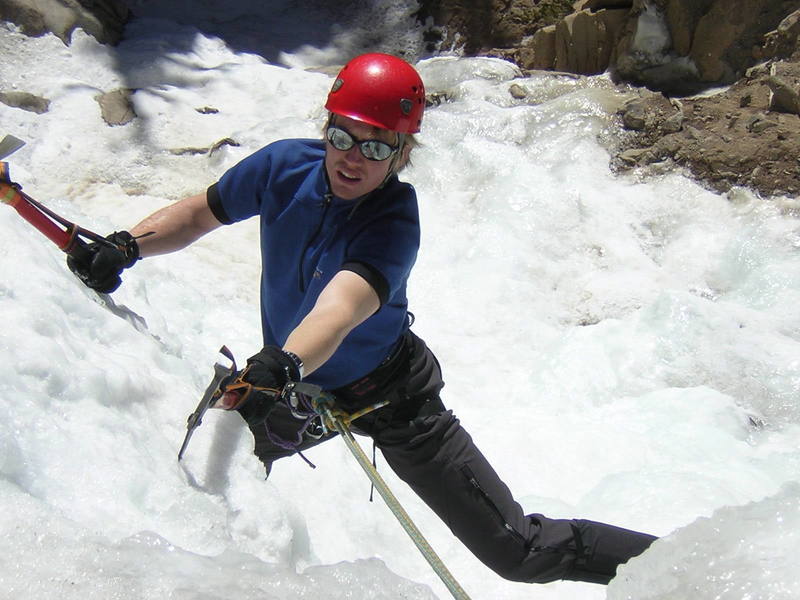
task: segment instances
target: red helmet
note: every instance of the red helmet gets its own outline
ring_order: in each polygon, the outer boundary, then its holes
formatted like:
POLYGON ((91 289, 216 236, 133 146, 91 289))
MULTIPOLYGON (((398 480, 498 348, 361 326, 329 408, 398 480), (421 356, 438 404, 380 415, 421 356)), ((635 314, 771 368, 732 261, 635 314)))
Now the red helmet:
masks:
POLYGON ((358 56, 347 63, 339 73, 328 96, 325 108, 331 112, 381 128, 405 134, 417 133, 420 129, 425 103, 425 92, 421 78, 414 68, 402 59, 390 55, 378 53, 369 53, 358 56))

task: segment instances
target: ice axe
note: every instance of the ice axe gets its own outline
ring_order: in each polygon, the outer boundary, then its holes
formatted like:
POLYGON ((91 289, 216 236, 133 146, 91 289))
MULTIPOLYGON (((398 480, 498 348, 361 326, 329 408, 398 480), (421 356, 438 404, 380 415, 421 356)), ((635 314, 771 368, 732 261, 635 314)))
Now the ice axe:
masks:
POLYGON ((228 385, 235 380, 237 373, 237 368, 235 360, 230 350, 224 344, 218 352, 231 362, 230 366, 219 363, 214 364, 214 375, 196 408, 189 416, 187 420, 187 430, 182 444, 178 454, 178 461, 182 459, 193 433, 202 423, 202 419, 209 408, 215 408, 222 398, 228 385))
POLYGON ((0 160, 1 160, 12 154, 25 145, 25 142, 11 135, 6 135, 0 142, 0 160))
MULTIPOLYGON (((8 205, 15 209, 19 215, 53 242, 64 252, 73 256, 77 256, 86 251, 86 240, 97 243, 116 247, 113 243, 103 237, 68 220, 49 209, 22 191, 22 186, 11 180, 9 163, 0 161, 0 202, 8 205)), ((11 135, 6 135, 0 142, 0 159, 8 156, 25 145, 23 141, 11 135)))

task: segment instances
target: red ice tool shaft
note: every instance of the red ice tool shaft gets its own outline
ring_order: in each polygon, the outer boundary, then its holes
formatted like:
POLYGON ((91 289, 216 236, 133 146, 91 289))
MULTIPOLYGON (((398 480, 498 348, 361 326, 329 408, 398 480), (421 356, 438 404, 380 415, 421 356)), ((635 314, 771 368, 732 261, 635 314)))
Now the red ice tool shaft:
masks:
POLYGON ((14 208, 18 214, 58 246, 63 252, 70 253, 85 244, 76 236, 81 235, 98 242, 100 236, 65 219, 21 191, 20 186, 10 181, 8 163, 0 161, 0 201, 14 208))

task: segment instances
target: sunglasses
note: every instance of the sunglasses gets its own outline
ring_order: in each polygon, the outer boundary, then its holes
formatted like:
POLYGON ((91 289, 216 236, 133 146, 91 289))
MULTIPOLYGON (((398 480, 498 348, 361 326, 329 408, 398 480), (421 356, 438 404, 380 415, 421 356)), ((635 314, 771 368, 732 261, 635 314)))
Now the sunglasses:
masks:
POLYGON ((343 129, 335 126, 329 126, 326 131, 326 137, 329 143, 336 149, 340 151, 349 151, 354 145, 358 145, 360 151, 363 156, 369 160, 376 161, 383 161, 391 157, 399 148, 382 141, 373 139, 360 141, 355 139, 350 133, 343 129))

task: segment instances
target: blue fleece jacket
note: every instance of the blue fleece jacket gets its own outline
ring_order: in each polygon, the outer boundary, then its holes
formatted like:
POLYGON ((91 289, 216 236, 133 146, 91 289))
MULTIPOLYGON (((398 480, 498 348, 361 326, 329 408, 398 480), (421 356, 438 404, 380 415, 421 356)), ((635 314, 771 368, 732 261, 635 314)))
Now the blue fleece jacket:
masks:
POLYGON ((282 346, 291 332, 313 307, 321 291, 338 271, 345 269, 357 272, 372 285, 381 300, 380 309, 350 333, 332 357, 305 380, 331 390, 357 380, 377 367, 390 353, 408 327, 406 284, 419 247, 420 233, 416 195, 412 186, 401 182, 394 176, 380 189, 359 200, 344 200, 331 195, 324 167, 325 144, 318 140, 282 140, 262 148, 227 171, 209 191, 209 205, 221 223, 232 223, 258 215, 260 219, 262 265, 261 290, 261 311, 264 344, 282 346))

